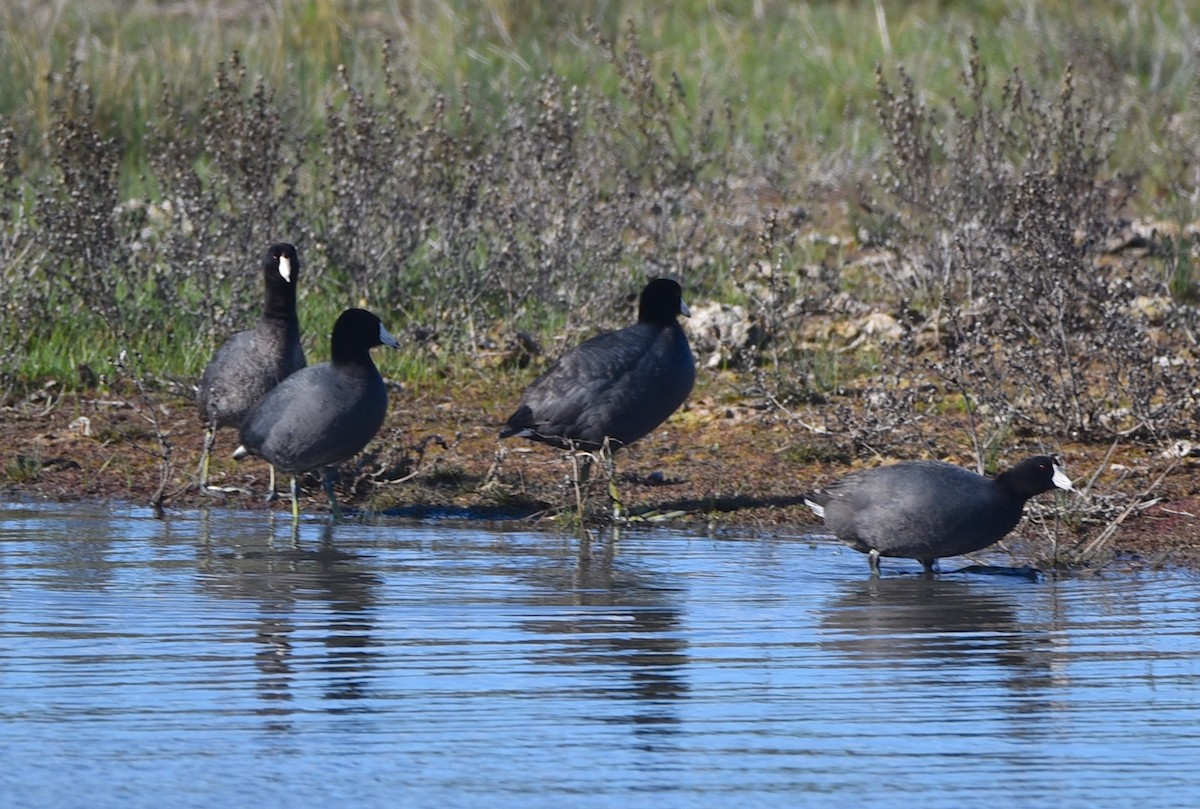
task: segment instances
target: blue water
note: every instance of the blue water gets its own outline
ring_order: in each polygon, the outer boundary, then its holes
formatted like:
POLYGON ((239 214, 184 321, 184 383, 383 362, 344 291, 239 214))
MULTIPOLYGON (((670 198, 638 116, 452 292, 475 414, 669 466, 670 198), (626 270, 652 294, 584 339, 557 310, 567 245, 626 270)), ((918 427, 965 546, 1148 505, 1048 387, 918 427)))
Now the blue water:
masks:
POLYGON ((586 540, 522 527, 304 523, 298 532, 262 513, 189 512, 161 522, 139 509, 11 504, 0 506, 0 800, 4 807, 373 807, 1032 806, 1198 806, 1200 801, 1200 594, 1190 574, 1113 572, 1059 581, 953 574, 930 580, 912 574, 920 565, 893 562, 871 580, 864 557, 825 537, 713 538, 677 530, 632 531, 586 540))

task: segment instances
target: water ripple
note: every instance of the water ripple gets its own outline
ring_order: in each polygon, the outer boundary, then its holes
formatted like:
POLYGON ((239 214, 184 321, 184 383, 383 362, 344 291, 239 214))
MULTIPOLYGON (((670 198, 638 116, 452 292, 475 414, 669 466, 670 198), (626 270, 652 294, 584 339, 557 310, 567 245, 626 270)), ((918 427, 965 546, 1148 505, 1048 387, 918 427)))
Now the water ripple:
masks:
POLYGON ((0 507, 0 673, 6 806, 122 806, 246 804, 280 807, 343 801, 359 806, 709 806, 715 804, 988 806, 1195 805, 1200 802, 1200 735, 1198 593, 1194 579, 1178 573, 1041 581, 964 575, 867 577, 863 556, 823 539, 717 539, 658 529, 590 540, 504 528, 388 523, 329 526, 309 520, 297 532, 260 514, 192 512, 161 523, 144 510, 14 504, 0 507))

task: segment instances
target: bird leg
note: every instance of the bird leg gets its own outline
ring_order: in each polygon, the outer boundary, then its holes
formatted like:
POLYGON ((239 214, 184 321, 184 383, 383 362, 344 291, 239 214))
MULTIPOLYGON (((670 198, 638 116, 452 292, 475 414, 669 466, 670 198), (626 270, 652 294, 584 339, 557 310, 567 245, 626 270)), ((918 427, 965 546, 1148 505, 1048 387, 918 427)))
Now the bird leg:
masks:
POLYGON ((615 450, 606 439, 600 450, 600 458, 603 465, 608 482, 608 490, 612 511, 612 518, 615 523, 623 520, 623 506, 616 480, 615 459, 615 450))
POLYGON ((881 577, 880 562, 879 564, 880 554, 876 549, 871 549, 868 554, 869 564, 872 576, 877 577, 881 577))
POLYGON ((295 476, 291 476, 290 489, 292 508, 293 526, 297 526, 299 522, 298 486, 298 481, 295 476))
POLYGON ((332 467, 326 467, 322 472, 322 480, 331 508, 333 519, 336 523, 342 521, 342 513, 334 492, 333 479, 333 471, 332 467))
POLYGON ((276 472, 273 465, 269 463, 269 487, 265 502, 270 503, 274 502, 278 497, 276 489, 276 472))
POLYGON ((199 493, 214 496, 224 494, 250 494, 247 490, 237 487, 221 487, 208 485, 208 474, 211 452, 215 442, 216 428, 210 425, 206 428, 199 473, 199 493))
POLYGON ((574 489, 578 519, 583 520, 584 516, 584 490, 589 479, 593 457, 591 453, 579 452, 572 448, 569 452, 572 466, 572 480, 574 489))

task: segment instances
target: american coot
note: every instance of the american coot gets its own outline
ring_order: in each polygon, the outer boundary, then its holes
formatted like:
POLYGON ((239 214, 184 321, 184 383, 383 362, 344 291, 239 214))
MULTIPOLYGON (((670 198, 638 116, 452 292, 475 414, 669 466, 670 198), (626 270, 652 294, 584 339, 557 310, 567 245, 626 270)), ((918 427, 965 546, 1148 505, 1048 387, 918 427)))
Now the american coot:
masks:
MULTIPOLYGON (((207 482, 209 461, 218 427, 240 427, 248 411, 284 378, 307 365, 300 341, 300 331, 296 308, 296 287, 300 266, 295 246, 281 242, 269 248, 263 262, 265 297, 263 312, 255 329, 237 332, 223 344, 205 368, 199 386, 198 405, 205 432, 199 476, 199 488, 204 493, 229 490, 209 487, 207 482)), ((275 496, 274 471, 272 467, 269 497, 275 496)))
MULTIPOLYGON (((369 349, 382 344, 396 349, 400 345, 374 314, 360 309, 348 309, 337 318, 331 337, 331 361, 311 366, 294 373, 268 393, 243 422, 240 433, 241 444, 233 455, 239 460, 249 454, 261 457, 291 477, 293 520, 299 520, 296 477, 308 471, 334 465, 355 456, 377 434, 385 418, 388 401, 386 386, 371 358, 369 349)), ((328 469, 322 476, 335 518, 341 517, 328 469)))
POLYGON ((932 572, 937 558, 971 553, 999 541, 1018 524, 1027 499, 1056 487, 1071 491, 1071 481, 1051 456, 1035 456, 992 478, 941 461, 919 461, 903 462, 846 475, 805 501, 839 539, 860 552, 868 553, 872 573, 879 575, 879 556, 920 559, 926 572, 932 572))
POLYGON ((678 315, 690 316, 678 282, 662 278, 650 281, 640 293, 637 323, 621 329, 597 335, 564 354, 524 391, 519 407, 509 418, 499 437, 518 436, 564 448, 594 451, 607 447, 614 450, 640 439, 665 421, 686 399, 692 389, 696 374, 694 359, 685 334, 677 320, 678 315))

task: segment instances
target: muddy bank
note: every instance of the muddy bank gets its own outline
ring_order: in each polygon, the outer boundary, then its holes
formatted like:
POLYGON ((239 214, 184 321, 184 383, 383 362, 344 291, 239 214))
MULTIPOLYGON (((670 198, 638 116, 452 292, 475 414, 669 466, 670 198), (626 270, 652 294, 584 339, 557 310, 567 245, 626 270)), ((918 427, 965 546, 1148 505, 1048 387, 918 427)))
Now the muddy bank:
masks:
MULTIPOLYGON (((216 497, 197 493, 195 483, 202 432, 192 401, 181 393, 152 393, 148 398, 102 391, 58 394, 52 385, 0 410, 3 490, 9 497, 149 503, 161 486, 166 512, 203 506, 258 510, 289 508, 285 498, 266 504, 267 466, 254 458, 238 463, 229 458, 237 439, 232 430, 220 433, 210 473, 213 484, 246 490, 216 497)), ((804 492, 872 460, 853 457, 831 437, 814 433, 805 420, 762 402, 732 399, 725 387, 709 383, 663 427, 618 457, 618 483, 629 514, 725 530, 790 535, 822 530, 802 502, 804 492)), ((520 440, 497 441, 496 433, 520 389, 431 392, 394 386, 386 426, 361 457, 340 470, 337 490, 340 503, 355 510, 421 518, 429 516, 547 521, 572 512, 578 496, 571 482, 571 465, 562 452, 520 440)), ((1040 520, 1025 520, 1006 544, 1020 559, 1045 562, 1051 533, 1062 547, 1092 548, 1090 565, 1122 567, 1174 564, 1200 568, 1200 466, 1189 458, 1173 459, 1147 448, 1084 445, 1063 447, 1064 460, 1078 487, 1091 483, 1092 496, 1063 506, 1047 496, 1033 510, 1040 520)), ((581 493, 593 518, 602 519, 608 504, 600 480, 581 493)), ((308 514, 329 512, 316 479, 306 481, 302 507, 308 514)), ((946 459, 971 465, 969 456, 946 459)))

